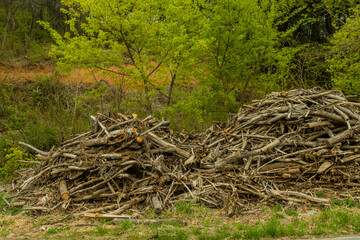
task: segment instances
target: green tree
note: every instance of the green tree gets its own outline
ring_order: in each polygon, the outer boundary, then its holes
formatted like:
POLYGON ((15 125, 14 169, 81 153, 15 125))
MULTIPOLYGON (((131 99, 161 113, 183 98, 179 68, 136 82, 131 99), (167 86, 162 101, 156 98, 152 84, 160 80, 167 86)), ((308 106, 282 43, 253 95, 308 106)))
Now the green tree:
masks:
POLYGON ((190 54, 197 45, 193 40, 193 25, 198 14, 193 7, 193 1, 174 1, 170 3, 163 0, 157 0, 142 2, 132 0, 121 2, 114 0, 88 1, 68 0, 62 2, 68 7, 63 10, 71 19, 67 22, 70 28, 63 36, 55 30, 51 28, 49 23, 42 23, 51 33, 56 43, 51 53, 61 67, 92 67, 102 70, 111 72, 120 76, 124 76, 128 81, 127 85, 135 85, 139 90, 143 89, 146 97, 142 101, 147 106, 147 110, 150 114, 152 110, 150 98, 154 91, 158 92, 171 102, 171 92, 175 78, 179 70, 189 63, 194 55, 190 54), (164 78, 164 73, 169 73, 170 77, 164 82, 170 85, 168 94, 164 93, 160 85, 156 83, 158 78, 164 78), (191 12, 190 16, 183 15, 185 8, 191 12), (116 70, 109 70, 112 66, 116 66, 116 70))
POLYGON ((283 67, 280 72, 282 76, 280 83, 284 89, 293 88, 305 88, 313 86, 321 86, 327 88, 331 88, 332 86, 330 74, 327 70, 327 65, 325 58, 328 52, 328 47, 329 41, 338 28, 342 26, 345 20, 349 15, 350 9, 356 5, 357 0, 345 0, 341 1, 329 0, 318 0, 314 1, 306 0, 289 0, 271 1, 261 1, 268 8, 272 7, 274 10, 274 25, 278 32, 279 36, 278 42, 281 50, 288 52, 287 59, 283 58, 283 67))
POLYGON ((268 74, 268 66, 273 64, 274 50, 276 43, 276 33, 272 26, 272 11, 267 12, 255 1, 248 0, 244 1, 239 1, 229 0, 227 1, 214 1, 204 2, 203 7, 204 17, 208 19, 206 27, 203 32, 204 37, 207 43, 207 66, 213 77, 221 82, 221 86, 224 92, 228 94, 231 90, 238 89, 242 89, 243 94, 250 85, 254 86, 267 80, 262 77, 268 74))
POLYGON ((351 10, 351 17, 346 19, 346 24, 344 25, 336 32, 331 40, 330 55, 327 60, 327 62, 329 65, 329 71, 332 76, 332 80, 335 88, 342 90, 347 94, 353 94, 360 95, 360 83, 359 79, 360 73, 360 40, 360 29, 359 6, 356 7, 351 10))

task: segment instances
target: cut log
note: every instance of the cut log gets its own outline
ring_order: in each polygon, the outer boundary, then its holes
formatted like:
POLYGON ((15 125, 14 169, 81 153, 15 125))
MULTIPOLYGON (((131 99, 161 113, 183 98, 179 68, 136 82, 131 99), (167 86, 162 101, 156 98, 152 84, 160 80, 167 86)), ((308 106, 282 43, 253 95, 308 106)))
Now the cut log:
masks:
POLYGON ((69 192, 67 188, 66 182, 65 180, 61 180, 59 184, 59 188, 61 196, 62 199, 64 200, 68 200, 70 196, 69 193, 69 192))
POLYGON ((161 214, 163 207, 161 202, 157 196, 155 196, 151 198, 152 203, 153 207, 155 213, 159 215, 160 214, 161 214))

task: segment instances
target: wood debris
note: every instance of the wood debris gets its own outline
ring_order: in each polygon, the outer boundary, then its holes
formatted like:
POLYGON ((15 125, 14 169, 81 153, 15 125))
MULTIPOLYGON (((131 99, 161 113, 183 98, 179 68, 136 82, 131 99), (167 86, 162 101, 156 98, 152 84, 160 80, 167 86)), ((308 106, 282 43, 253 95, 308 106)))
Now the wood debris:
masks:
POLYGON ((212 207, 222 208, 229 214, 236 214, 251 204, 274 200, 300 203, 309 202, 328 204, 330 200, 314 197, 314 189, 324 189, 339 190, 359 194, 360 188, 360 153, 360 113, 356 110, 359 104, 348 101, 340 91, 325 91, 316 88, 308 90, 297 89, 287 92, 273 93, 244 107, 226 123, 217 123, 203 133, 173 133, 167 121, 160 121, 150 116, 142 120, 135 114, 128 116, 120 114, 115 117, 110 117, 100 114, 93 116, 94 126, 92 130, 64 142, 52 152, 43 152, 27 144, 21 143, 42 155, 42 164, 36 168, 24 170, 16 181, 13 191, 16 197, 14 202, 25 202, 28 208, 50 211, 57 208, 67 209, 77 214, 101 213, 115 215, 121 214, 128 210, 141 211, 152 208, 158 213, 182 200, 192 199, 212 207))

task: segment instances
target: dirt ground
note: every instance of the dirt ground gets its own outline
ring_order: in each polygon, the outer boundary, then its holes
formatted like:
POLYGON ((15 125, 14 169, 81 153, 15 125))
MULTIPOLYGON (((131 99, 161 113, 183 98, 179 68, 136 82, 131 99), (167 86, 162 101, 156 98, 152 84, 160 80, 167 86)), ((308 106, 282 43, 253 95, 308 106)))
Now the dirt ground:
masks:
MULTIPOLYGON (((112 224, 108 225, 103 222, 98 220, 72 216, 71 213, 57 212, 48 214, 24 213, 13 216, 6 214, 0 214, 0 239, 66 239, 150 239, 149 234, 153 234, 159 229, 163 229, 172 230, 172 226, 166 225, 152 226, 138 225, 129 231, 125 231, 118 225, 112 224), (107 233, 102 235, 102 229, 106 229, 107 233)), ((225 217, 221 211, 215 210, 210 210, 210 218, 212 223, 216 228, 216 224, 230 224, 236 222, 248 225, 253 225, 260 220, 268 219, 273 213, 271 209, 266 207, 262 207, 231 218, 225 217)), ((316 207, 307 206, 303 206, 297 209, 299 216, 306 221, 311 222, 311 218, 320 212, 316 207)), ((190 229, 195 227, 203 228, 203 223, 201 219, 191 217, 185 220, 187 223, 186 229, 190 229)), ((293 237, 284 237, 276 239, 290 240, 299 238, 293 237)), ((342 235, 347 234, 346 232, 341 232, 337 235, 342 235)), ((291 220, 286 218, 283 221, 291 220)))
POLYGON ((33 81, 42 76, 50 76, 57 72, 64 75, 61 76, 60 81, 66 83, 89 83, 99 81, 102 79, 110 83, 114 83, 114 78, 110 74, 106 75, 102 74, 101 76, 92 69, 80 69, 74 70, 69 73, 63 74, 56 66, 56 64, 50 61, 46 61, 34 63, 30 63, 26 61, 15 61, 17 62, 0 63, 0 81, 22 82, 33 81))

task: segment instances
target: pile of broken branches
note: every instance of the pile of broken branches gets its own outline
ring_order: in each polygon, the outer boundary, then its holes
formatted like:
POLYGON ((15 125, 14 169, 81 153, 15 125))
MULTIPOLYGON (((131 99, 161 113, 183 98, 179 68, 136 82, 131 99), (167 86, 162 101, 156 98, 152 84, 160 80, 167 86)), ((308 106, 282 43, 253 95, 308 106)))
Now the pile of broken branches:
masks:
POLYGON ((359 168, 360 156, 360 114, 356 111, 360 104, 348 101, 340 91, 324 91, 316 88, 308 90, 294 90, 287 92, 272 93, 262 100, 254 100, 252 104, 244 106, 227 124, 215 125, 205 133, 206 137, 204 144, 211 152, 201 160, 200 168, 218 169, 231 168, 239 168, 240 174, 235 177, 250 180, 254 193, 263 198, 270 196, 295 202, 301 202, 303 199, 326 204, 330 201, 299 193, 319 189, 326 189, 330 191, 346 190, 343 194, 358 195, 360 191, 360 172, 359 168), (302 199, 293 198, 294 196, 302 199))
POLYGON ((12 189, 16 197, 13 204, 24 205, 29 209, 48 211, 58 208, 70 210, 77 214, 105 213, 112 214, 120 214, 128 210, 141 212, 152 207, 156 213, 160 213, 164 207, 171 207, 180 200, 192 199, 212 207, 225 209, 228 214, 234 214, 254 203, 273 199, 295 202, 311 202, 328 204, 329 200, 313 196, 315 190, 322 189, 335 192, 341 189, 347 194, 358 195, 360 190, 360 175, 359 171, 360 153, 360 115, 356 109, 360 104, 347 101, 341 92, 310 89, 276 93, 272 93, 262 100, 254 100, 252 104, 244 106, 238 113, 226 123, 217 123, 202 134, 184 133, 174 134, 167 121, 159 121, 150 116, 142 120, 135 115, 130 117, 119 113, 116 117, 110 117, 100 114, 93 116, 94 126, 92 130, 64 142, 56 149, 50 152, 43 152, 25 143, 21 143, 39 153, 42 160, 39 166, 33 169, 23 170, 12 189))

